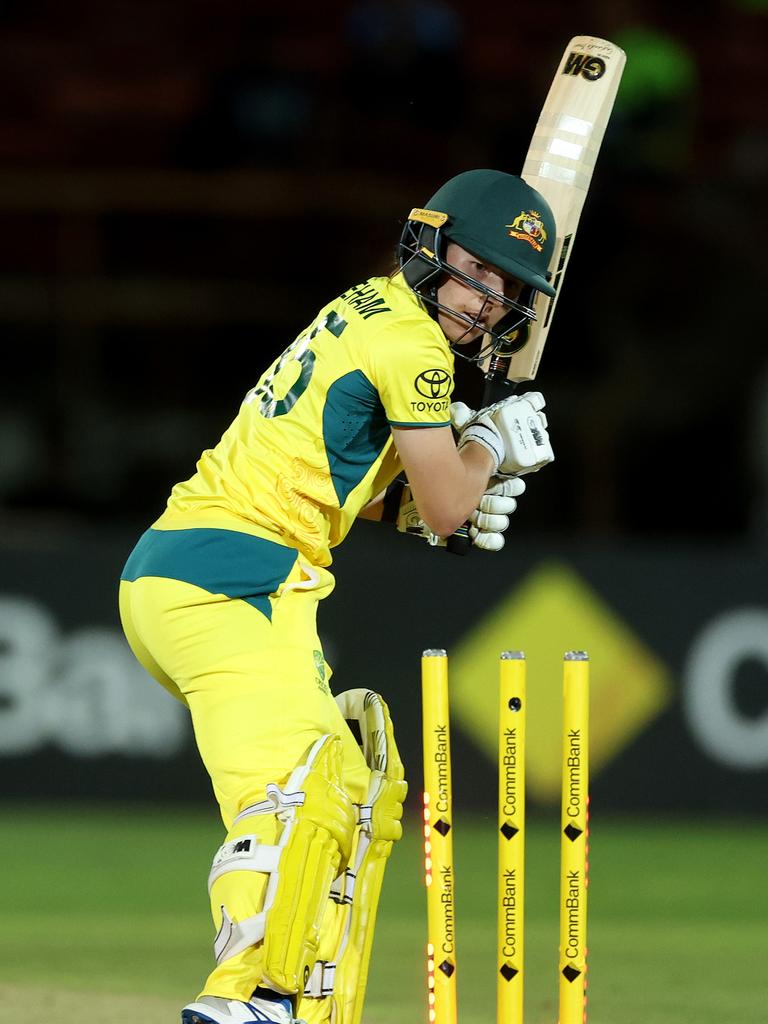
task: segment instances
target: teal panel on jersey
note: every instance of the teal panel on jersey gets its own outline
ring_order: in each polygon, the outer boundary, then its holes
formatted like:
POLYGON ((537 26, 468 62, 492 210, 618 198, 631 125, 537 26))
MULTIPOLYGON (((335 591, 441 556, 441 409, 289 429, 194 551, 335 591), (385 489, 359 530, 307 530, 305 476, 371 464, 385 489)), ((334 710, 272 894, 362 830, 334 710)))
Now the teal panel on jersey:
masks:
POLYGON ((390 435, 390 428, 376 388, 360 370, 354 370, 337 379, 328 390, 323 413, 323 437, 333 485, 341 507, 353 489, 360 483, 380 454, 390 435))
POLYGON ((141 577, 162 577, 192 584, 212 593, 241 599, 252 605, 271 620, 272 610, 268 595, 273 594, 288 576, 297 558, 297 551, 245 533, 220 529, 194 528, 175 530, 148 529, 142 536, 128 559, 120 578, 131 583, 141 577))

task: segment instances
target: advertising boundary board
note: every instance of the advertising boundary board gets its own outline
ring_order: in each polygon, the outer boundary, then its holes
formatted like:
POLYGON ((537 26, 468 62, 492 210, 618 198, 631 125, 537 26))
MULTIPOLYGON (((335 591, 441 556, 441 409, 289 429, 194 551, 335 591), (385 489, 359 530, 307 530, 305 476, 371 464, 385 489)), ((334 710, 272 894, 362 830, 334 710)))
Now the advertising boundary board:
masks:
MULTIPOLYGON (((555 730, 552 682, 565 647, 588 647, 596 680, 593 692, 595 763, 591 795, 604 809, 618 811, 763 813, 768 779, 768 555, 745 546, 684 545, 663 542, 577 543, 512 533, 502 554, 473 553, 463 560, 374 524, 360 523, 335 560, 337 588, 320 609, 319 628, 336 690, 365 685, 382 693, 390 704, 405 765, 416 793, 420 769, 419 657, 426 647, 445 647, 451 658, 456 800, 476 807, 485 792, 493 802, 494 754, 488 742, 495 662, 502 648, 526 649, 531 677, 530 792, 533 807, 551 805, 551 736, 555 730)), ((132 543, 130 535, 88 535, 22 541, 0 548, 0 758, 3 798, 209 800, 208 781, 196 755, 186 710, 146 677, 133 659, 120 633, 116 602, 118 574, 132 543)))

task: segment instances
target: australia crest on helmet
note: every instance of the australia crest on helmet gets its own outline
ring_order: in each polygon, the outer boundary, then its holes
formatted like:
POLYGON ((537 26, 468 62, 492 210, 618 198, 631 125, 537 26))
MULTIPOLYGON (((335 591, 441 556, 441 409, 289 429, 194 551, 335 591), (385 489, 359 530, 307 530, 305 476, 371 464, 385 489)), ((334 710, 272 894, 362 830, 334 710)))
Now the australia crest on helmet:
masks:
POLYGON ((522 211, 511 223, 506 225, 509 236, 526 242, 532 246, 537 252, 541 252, 548 238, 548 234, 539 211, 531 209, 522 211))

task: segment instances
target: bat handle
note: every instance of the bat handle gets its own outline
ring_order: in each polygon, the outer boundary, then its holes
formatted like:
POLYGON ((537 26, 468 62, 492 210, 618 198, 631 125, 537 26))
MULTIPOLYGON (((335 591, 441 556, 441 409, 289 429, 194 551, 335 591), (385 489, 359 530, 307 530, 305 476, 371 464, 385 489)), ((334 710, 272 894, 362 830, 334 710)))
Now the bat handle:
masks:
POLYGON ((471 548, 472 544, 469 533, 470 523, 465 521, 451 536, 446 538, 445 548, 449 553, 457 555, 464 556, 468 554, 471 548))
MULTIPOLYGON (((498 354, 494 354, 491 359, 488 370, 485 376, 485 384, 483 392, 483 408, 513 394, 515 384, 506 377, 511 357, 498 354)), ((450 553, 463 556, 468 554, 472 546, 469 530, 471 523, 465 522, 456 532, 446 539, 445 549, 450 553)))

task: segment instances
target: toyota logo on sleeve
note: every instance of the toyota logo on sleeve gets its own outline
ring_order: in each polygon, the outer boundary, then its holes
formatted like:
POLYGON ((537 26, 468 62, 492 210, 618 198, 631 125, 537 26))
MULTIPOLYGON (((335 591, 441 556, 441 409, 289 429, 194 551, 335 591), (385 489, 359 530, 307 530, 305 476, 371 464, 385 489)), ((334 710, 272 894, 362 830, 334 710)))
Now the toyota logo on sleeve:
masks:
POLYGON ((423 371, 415 378, 414 385, 418 393, 423 397, 433 400, 447 397, 451 393, 452 381, 451 375, 443 369, 434 368, 423 371))

